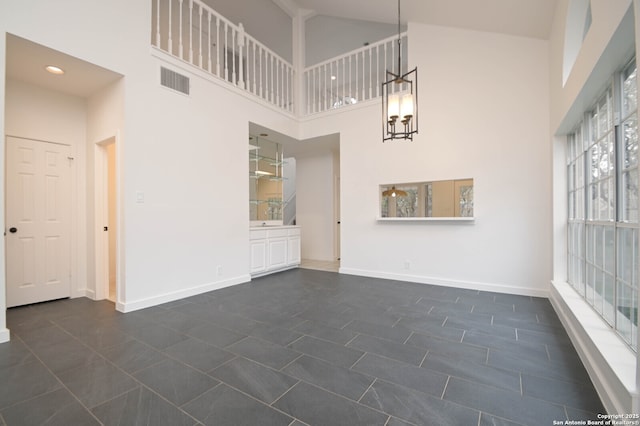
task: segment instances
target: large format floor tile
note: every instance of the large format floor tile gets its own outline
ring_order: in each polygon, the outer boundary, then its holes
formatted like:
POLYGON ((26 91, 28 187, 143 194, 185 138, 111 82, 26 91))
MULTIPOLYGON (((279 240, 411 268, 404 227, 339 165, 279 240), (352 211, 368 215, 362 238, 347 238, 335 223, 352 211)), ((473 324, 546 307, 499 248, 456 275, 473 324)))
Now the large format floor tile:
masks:
POLYGON ((384 425, 389 426, 434 425, 521 426, 550 424, 555 421, 595 419, 604 409, 589 378, 549 302, 545 299, 359 277, 306 269, 299 269, 262 277, 246 283, 124 314, 115 311, 113 303, 79 298, 8 309, 6 318, 13 340, 0 345, 0 426, 45 425, 262 426, 384 425))

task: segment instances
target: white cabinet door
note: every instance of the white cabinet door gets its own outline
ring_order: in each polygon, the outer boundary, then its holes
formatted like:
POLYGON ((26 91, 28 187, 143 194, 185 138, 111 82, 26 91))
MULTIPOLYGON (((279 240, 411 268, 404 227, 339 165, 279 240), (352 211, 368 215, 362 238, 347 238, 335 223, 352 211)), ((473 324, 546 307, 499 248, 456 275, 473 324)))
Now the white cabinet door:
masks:
POLYGON ((254 274, 255 273, 264 272, 267 268, 267 240, 252 240, 250 246, 250 251, 251 255, 250 262, 250 273, 254 274))
POLYGON ((290 236, 288 239, 288 258, 287 265, 295 265, 300 263, 300 235, 290 236))
POLYGON ((287 262, 287 238, 279 238, 277 239, 270 239, 268 243, 269 244, 268 251, 269 256, 268 269, 277 269, 286 266, 287 262))

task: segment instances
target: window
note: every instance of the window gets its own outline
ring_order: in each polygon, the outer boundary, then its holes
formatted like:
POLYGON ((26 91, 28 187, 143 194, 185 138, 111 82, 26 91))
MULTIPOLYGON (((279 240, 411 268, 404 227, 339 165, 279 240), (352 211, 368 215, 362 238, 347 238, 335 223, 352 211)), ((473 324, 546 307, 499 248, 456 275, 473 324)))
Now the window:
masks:
POLYGON ((620 335, 631 347, 637 350, 638 300, 638 248, 639 232, 637 103, 636 64, 634 59, 620 72, 591 109, 585 113, 583 120, 572 134, 568 136, 567 165, 568 193, 568 281, 587 301, 620 335))

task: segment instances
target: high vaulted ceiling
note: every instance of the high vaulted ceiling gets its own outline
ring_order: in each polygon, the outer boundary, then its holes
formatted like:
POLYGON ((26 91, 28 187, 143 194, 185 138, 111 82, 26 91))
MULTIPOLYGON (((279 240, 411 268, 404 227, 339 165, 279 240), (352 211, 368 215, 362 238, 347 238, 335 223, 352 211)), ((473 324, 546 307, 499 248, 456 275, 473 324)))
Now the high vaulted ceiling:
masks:
MULTIPOLYGON (((403 24, 408 21, 426 24, 455 27, 543 39, 548 39, 558 0, 401 0, 401 20, 403 24)), ((273 0, 277 3, 288 3, 303 9, 307 9, 317 14, 368 21, 388 23, 397 23, 397 0, 273 0)))

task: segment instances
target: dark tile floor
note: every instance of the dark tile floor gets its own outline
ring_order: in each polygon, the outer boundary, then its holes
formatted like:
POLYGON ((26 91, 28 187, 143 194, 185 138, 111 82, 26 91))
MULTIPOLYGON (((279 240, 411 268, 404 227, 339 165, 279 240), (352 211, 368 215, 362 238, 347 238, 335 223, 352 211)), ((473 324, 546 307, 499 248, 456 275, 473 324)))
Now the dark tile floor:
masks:
POLYGON ((592 418, 604 409, 563 328, 546 299, 447 288, 298 269, 260 278, 248 283, 128 314, 117 313, 109 302, 79 298, 10 309, 6 316, 13 340, 0 346, 0 425, 234 425, 552 425, 554 420, 572 420, 592 418))

